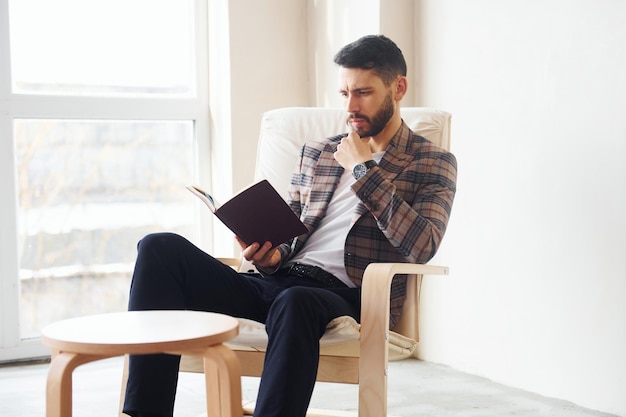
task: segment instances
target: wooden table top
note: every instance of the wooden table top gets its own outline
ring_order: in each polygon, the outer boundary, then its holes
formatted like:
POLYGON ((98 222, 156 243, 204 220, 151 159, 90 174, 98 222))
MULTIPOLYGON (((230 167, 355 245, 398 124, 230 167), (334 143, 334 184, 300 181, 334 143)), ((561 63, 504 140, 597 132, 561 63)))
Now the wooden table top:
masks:
POLYGON ((44 328, 42 332, 42 342, 53 350, 98 355, 147 354, 152 353, 175 352, 220 344, 234 338, 238 333, 238 321, 234 318, 223 314, 204 312, 173 310, 134 311, 85 316, 56 322, 44 328))

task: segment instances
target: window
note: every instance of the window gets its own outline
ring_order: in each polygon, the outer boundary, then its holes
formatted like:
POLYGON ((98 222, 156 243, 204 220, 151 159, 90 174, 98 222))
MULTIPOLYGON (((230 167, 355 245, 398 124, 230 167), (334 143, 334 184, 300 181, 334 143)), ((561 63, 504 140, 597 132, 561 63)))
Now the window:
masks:
POLYGON ((199 216, 198 202, 183 186, 198 180, 208 183, 208 169, 200 171, 199 155, 208 156, 208 143, 199 139, 208 137, 207 76, 206 4, 197 0, 0 0, 2 27, 0 82, 0 149, 4 158, 0 173, 0 191, 5 197, 1 210, 0 295, 2 311, 0 361, 45 354, 37 339, 42 327, 56 320, 80 315, 125 310, 137 241, 148 232, 175 231, 200 244, 209 240, 197 234, 199 216))

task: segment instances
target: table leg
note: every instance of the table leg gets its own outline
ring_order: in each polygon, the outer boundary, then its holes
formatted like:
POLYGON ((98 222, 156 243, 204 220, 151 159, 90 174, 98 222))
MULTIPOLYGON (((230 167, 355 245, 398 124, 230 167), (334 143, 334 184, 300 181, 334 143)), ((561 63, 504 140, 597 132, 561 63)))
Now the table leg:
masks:
POLYGON ((216 345, 208 348, 204 353, 204 363, 206 383, 207 399, 207 417, 243 417, 241 379, 241 372, 239 362, 235 353, 230 349, 223 345, 216 345))
POLYGON ((106 356, 83 355, 69 352, 59 352, 52 359, 48 373, 46 392, 46 417, 72 417, 72 374, 74 369, 79 366, 86 363, 105 358, 106 356))

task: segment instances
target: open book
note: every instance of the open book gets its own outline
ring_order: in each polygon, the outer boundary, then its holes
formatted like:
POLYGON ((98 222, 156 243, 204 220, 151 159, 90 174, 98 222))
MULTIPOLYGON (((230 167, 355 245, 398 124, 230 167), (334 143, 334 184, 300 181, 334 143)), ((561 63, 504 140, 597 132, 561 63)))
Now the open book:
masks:
POLYGON ((185 187, 202 200, 217 217, 237 236, 248 245, 257 242, 262 244, 269 240, 274 247, 308 231, 306 227, 270 183, 266 180, 262 180, 243 190, 221 205, 208 193, 195 185, 185 187))

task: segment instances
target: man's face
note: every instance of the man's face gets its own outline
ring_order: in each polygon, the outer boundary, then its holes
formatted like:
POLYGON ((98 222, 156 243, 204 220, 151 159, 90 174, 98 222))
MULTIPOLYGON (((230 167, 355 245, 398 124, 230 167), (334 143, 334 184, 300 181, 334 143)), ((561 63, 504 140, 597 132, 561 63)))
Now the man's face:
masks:
POLYGON ((344 103, 348 116, 347 122, 361 137, 376 136, 382 131, 394 114, 395 110, 395 103, 392 90, 393 84, 387 88, 380 77, 375 75, 372 70, 366 70, 342 67, 339 71, 339 90, 344 99, 344 103))

